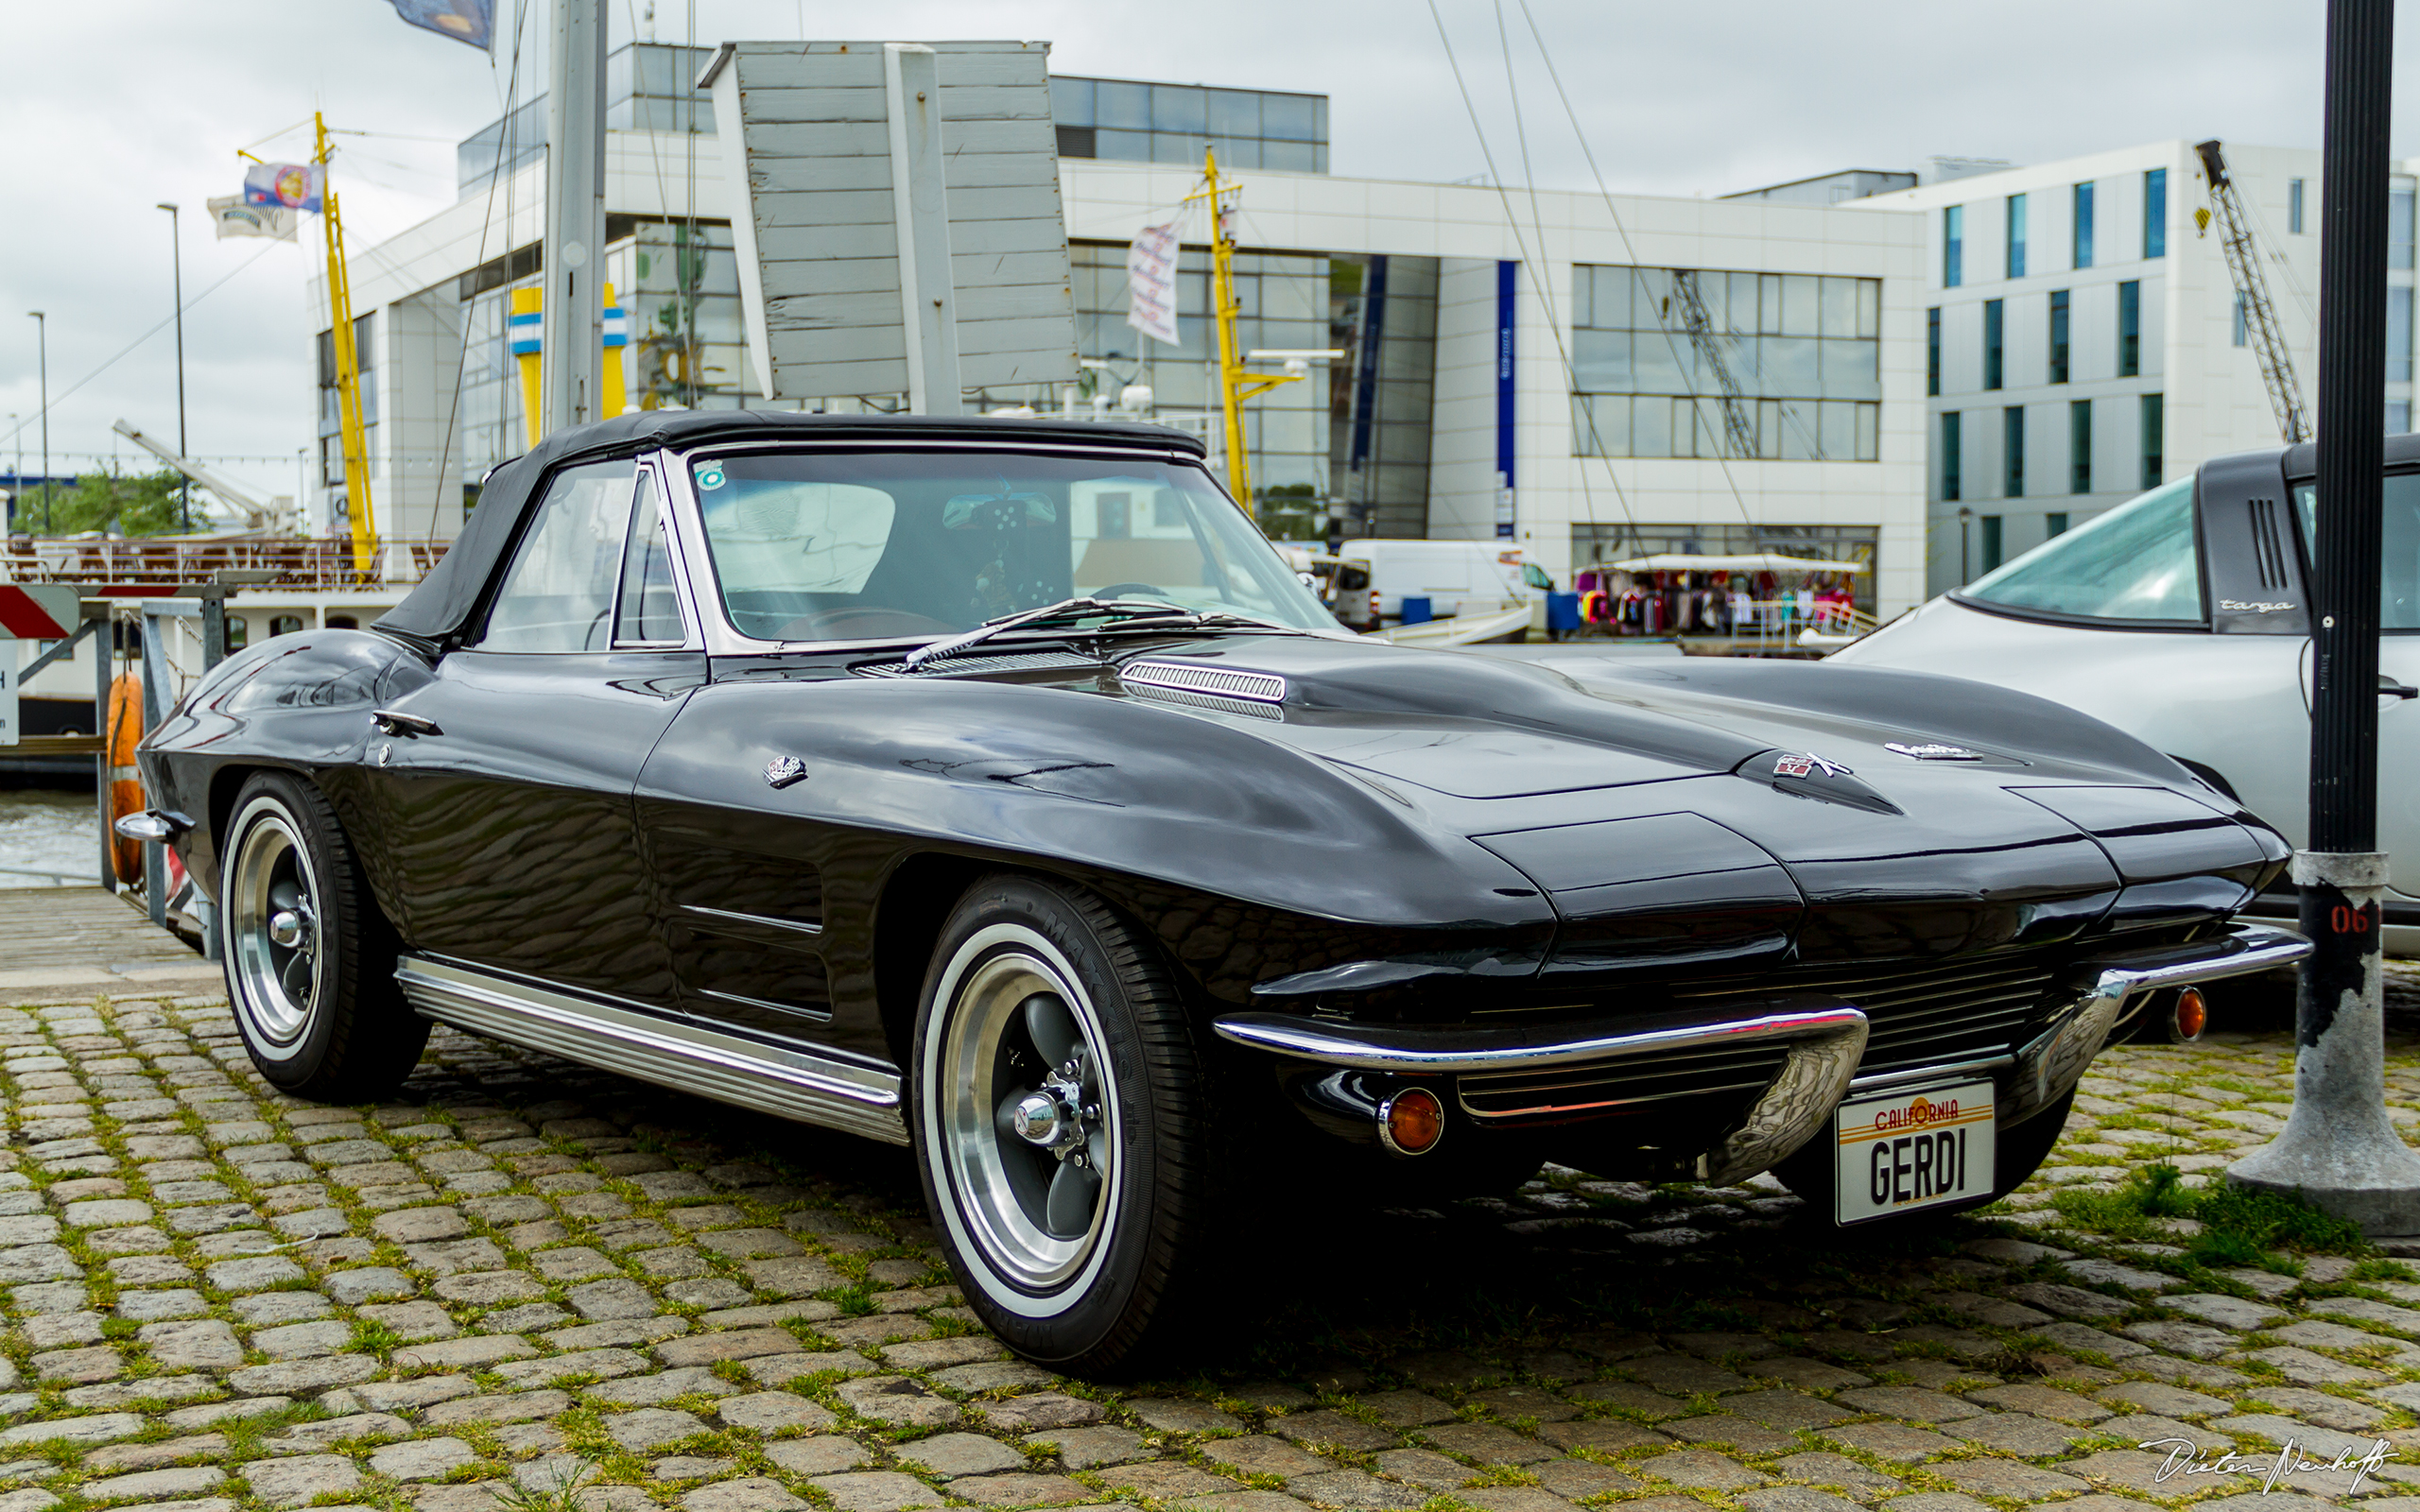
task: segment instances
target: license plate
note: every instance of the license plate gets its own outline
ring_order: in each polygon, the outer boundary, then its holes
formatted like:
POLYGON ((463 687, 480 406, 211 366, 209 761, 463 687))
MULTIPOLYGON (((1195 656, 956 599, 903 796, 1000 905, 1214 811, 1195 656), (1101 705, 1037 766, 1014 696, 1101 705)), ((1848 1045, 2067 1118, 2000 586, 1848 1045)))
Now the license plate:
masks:
POLYGON ((1996 1174, 1994 1082, 1982 1080, 1854 1100, 1841 1105, 1836 1116, 1838 1223, 1845 1226, 1926 1208, 1982 1197, 1992 1191, 1996 1174))

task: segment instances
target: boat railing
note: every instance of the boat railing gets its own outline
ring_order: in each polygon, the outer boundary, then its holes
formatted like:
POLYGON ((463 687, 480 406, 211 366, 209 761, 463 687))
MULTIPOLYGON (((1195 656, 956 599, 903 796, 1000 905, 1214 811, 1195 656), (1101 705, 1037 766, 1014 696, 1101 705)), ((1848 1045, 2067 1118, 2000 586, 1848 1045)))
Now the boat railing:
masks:
MULTIPOLYGON (((399 576, 388 543, 372 541, 371 572, 357 570, 354 543, 350 537, 183 537, 122 539, 90 536, 57 538, 12 536, 0 554, 0 580, 30 583, 171 585, 209 581, 216 572, 233 570, 275 573, 272 586, 309 590, 344 590, 376 585, 399 576)), ((442 558, 448 542, 414 541, 392 543, 403 547, 415 580, 442 558)))

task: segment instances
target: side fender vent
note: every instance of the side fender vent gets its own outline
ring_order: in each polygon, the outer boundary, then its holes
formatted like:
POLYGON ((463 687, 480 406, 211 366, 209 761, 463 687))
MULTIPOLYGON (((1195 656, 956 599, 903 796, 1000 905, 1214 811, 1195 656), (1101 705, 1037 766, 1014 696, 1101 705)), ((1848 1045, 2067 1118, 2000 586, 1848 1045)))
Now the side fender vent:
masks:
POLYGON ((1130 684, 1260 704, 1282 704, 1287 693, 1286 679, 1278 675, 1182 662, 1139 661, 1128 662, 1119 669, 1120 680, 1130 684))

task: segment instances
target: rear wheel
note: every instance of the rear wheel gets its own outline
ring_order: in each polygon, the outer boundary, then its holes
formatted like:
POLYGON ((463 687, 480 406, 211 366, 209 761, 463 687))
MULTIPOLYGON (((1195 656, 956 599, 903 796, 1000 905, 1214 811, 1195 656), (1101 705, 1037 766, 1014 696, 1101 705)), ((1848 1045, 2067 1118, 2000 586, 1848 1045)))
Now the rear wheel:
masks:
MULTIPOLYGON (((2004 1196, 2027 1180, 2048 1156, 2064 1128, 2076 1093, 2071 1091, 2022 1124, 1996 1131, 1994 1183, 1990 1195, 1963 1206, 1981 1206, 2004 1196)), ((1831 1224, 1837 1211, 1837 1151, 1827 1126, 1814 1139, 1773 1169, 1772 1174, 1810 1205, 1815 1221, 1831 1224)), ((1931 1208, 1858 1225, 1862 1228, 1921 1222, 1960 1209, 1931 1208)))
POLYGON ((312 785, 286 773, 262 773, 243 785, 220 848, 224 969, 239 1036, 262 1074, 282 1091, 321 1102, 358 1102, 379 1097, 400 1084, 417 1062, 431 1027, 408 1008, 392 978, 400 945, 368 892, 351 846, 325 798, 312 785))
POLYGON ((946 1252, 971 1305, 1000 1339, 1027 1357, 1079 1373, 1129 1368, 1169 1345, 1182 1308, 1175 1302, 1197 1266, 1209 1199, 1208 1129, 1199 1063, 1181 1001, 1147 940, 1092 894, 1028 877, 1001 873, 977 883, 945 922, 924 989, 913 1051, 912 1130, 919 1167, 946 1252))

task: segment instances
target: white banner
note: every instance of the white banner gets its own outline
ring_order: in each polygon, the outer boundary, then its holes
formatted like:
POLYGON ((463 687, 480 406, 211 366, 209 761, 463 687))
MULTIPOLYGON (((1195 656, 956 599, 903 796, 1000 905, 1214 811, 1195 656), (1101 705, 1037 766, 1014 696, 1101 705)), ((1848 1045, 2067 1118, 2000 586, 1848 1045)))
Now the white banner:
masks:
POLYGON ((1130 292, 1129 325, 1165 343, 1178 345, 1176 278, 1180 252, 1179 223, 1173 221, 1163 226, 1146 227, 1132 245, 1129 254, 1130 292))
POLYGON ((211 198, 205 201, 218 239, 233 236, 263 237, 297 241, 298 212, 287 208, 247 205, 242 196, 211 198))

